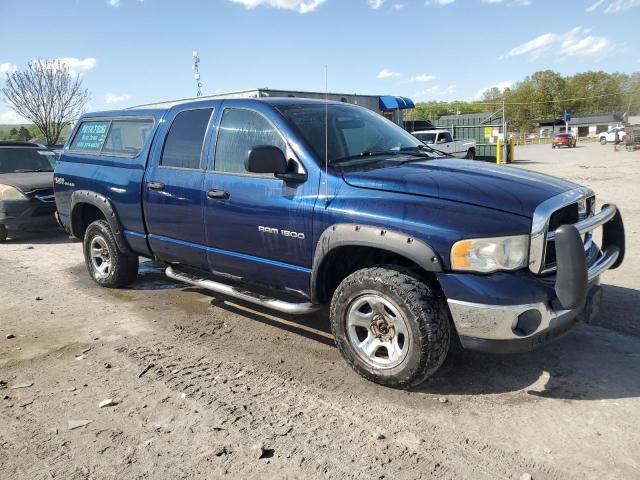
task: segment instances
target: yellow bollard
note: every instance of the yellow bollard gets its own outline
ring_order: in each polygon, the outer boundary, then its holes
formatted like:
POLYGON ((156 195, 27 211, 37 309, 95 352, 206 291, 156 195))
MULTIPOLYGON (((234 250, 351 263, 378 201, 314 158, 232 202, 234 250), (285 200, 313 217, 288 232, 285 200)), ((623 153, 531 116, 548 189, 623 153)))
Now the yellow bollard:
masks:
POLYGON ((509 156, 511 164, 515 159, 514 153, 515 151, 515 141, 512 139, 510 142, 510 154, 509 156))
POLYGON ((497 140, 496 149, 496 164, 500 164, 501 162, 501 147, 502 147, 500 138, 497 140))

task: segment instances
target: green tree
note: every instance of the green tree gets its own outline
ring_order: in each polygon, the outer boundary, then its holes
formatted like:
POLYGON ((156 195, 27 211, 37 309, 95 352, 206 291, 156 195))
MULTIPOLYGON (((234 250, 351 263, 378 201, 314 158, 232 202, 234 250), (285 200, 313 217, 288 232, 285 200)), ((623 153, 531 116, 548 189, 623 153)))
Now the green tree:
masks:
POLYGON ((9 138, 12 140, 18 140, 18 130, 14 127, 9 130, 9 138))
POLYGON ((33 136, 28 129, 23 126, 21 126, 17 132, 17 136, 18 140, 25 141, 26 141, 30 140, 33 136))

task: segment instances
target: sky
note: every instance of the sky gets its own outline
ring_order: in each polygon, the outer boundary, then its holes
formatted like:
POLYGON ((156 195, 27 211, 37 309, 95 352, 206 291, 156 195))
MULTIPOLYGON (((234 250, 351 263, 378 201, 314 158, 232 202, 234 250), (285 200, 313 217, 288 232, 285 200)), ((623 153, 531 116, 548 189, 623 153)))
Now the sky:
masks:
MULTIPOLYGON (((330 92, 410 96, 414 101, 474 100, 490 87, 505 88, 538 70, 552 69, 566 75, 588 70, 631 73, 640 70, 640 0, 167 0, 0 0, 0 87, 4 84, 5 72, 25 68, 34 58, 59 59, 68 64, 72 73, 80 75, 91 96, 87 111, 117 109, 150 102, 195 96, 196 88, 192 68, 192 51, 199 52, 203 94, 264 87, 277 89, 324 91, 326 65, 330 92)), ((0 98, 0 124, 21 122, 20 118, 0 98)))

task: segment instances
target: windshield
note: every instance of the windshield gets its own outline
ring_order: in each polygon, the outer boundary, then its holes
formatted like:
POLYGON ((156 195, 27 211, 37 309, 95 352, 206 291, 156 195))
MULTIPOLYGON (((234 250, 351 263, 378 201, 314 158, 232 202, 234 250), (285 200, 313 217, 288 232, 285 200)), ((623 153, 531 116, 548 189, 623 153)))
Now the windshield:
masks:
POLYGON ((433 144, 435 143, 436 133, 413 133, 414 136, 418 139, 426 144, 433 144))
POLYGON ((25 147, 18 147, 14 148, 0 148, 0 174, 5 173, 51 172, 53 172, 57 157, 54 152, 35 148, 25 147))
POLYGON ((368 162, 373 157, 412 155, 411 151, 418 152, 420 156, 434 158, 441 155, 426 147, 423 143, 395 124, 376 113, 365 108, 344 104, 298 104, 296 105, 278 105, 278 109, 296 128, 314 150, 319 159, 324 159, 326 149, 329 164, 334 165, 352 160, 358 162, 366 157, 368 162), (328 127, 325 133, 325 117, 328 127))

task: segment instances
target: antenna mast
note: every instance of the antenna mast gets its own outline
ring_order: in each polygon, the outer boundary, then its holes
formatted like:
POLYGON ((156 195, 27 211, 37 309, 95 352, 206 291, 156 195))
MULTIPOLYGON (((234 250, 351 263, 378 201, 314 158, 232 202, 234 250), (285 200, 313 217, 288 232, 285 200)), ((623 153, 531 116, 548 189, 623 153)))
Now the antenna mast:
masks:
POLYGON ((194 72, 194 78, 196 82, 197 90, 196 97, 202 96, 202 87, 201 78, 199 70, 200 58, 197 51, 193 51, 192 55, 193 57, 193 62, 192 69, 194 72))
POLYGON ((325 176, 324 180, 325 186, 325 209, 327 209, 329 204, 328 187, 328 67, 329 66, 325 65, 325 176))

